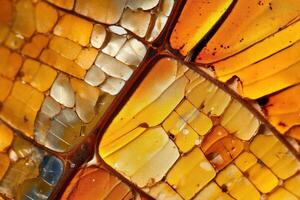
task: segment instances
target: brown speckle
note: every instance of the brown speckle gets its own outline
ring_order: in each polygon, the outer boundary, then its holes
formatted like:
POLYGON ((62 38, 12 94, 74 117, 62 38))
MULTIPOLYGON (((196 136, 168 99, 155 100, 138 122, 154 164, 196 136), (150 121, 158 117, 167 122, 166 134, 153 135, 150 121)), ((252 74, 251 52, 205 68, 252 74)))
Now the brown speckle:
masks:
POLYGON ((259 158, 257 161, 258 164, 262 165, 263 163, 259 158))
POLYGON ((280 121, 278 124, 279 126, 286 127, 287 126, 284 122, 280 121))
POLYGON ((219 155, 217 152, 211 152, 213 153, 209 153, 207 156, 208 161, 209 160, 213 160, 215 158, 219 155))
POLYGON ((23 120, 25 123, 28 122, 28 118, 25 116, 24 115, 23 120))
POLYGON ((185 46, 185 44, 181 45, 178 49, 179 51, 183 49, 185 46))
POLYGON ((261 6, 265 4, 261 1, 258 1, 258 5, 261 6))
POLYGON ((269 9, 272 10, 273 8, 272 7, 272 3, 269 3, 269 9))
POLYGON ((142 123, 141 122, 140 127, 145 128, 149 128, 149 125, 146 123, 142 123))
POLYGON ((222 192, 225 192, 225 194, 228 190, 227 186, 224 184, 221 186, 222 192))
POLYGON ((25 75, 23 71, 19 71, 18 74, 18 76, 22 78, 23 76, 24 78, 24 74, 25 75))
POLYGON ((150 187, 154 185, 155 181, 155 179, 154 178, 150 178, 147 183, 147 186, 150 187))
POLYGON ((259 105, 263 107, 267 105, 269 102, 269 98, 267 97, 263 97, 257 100, 257 101, 259 105))
POLYGON ((170 139, 173 140, 175 139, 175 135, 174 135, 170 133, 169 136, 170 139))

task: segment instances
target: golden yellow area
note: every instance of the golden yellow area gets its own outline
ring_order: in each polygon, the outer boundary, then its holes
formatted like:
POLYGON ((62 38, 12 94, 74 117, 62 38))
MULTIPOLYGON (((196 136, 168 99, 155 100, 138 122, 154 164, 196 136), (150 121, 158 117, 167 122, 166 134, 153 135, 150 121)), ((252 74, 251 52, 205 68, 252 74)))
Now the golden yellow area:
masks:
POLYGON ((194 199, 195 200, 215 200, 219 198, 219 199, 226 200, 233 200, 233 198, 229 196, 226 192, 223 192, 221 188, 214 182, 210 182, 203 190, 198 193, 194 199))
MULTIPOLYGON (((167 59, 164 59, 159 62, 156 65, 147 76, 143 81, 143 82, 136 90, 133 95, 129 99, 126 104, 120 112, 114 119, 104 135, 101 144, 105 145, 125 134, 129 131, 133 130, 137 126, 144 121, 138 119, 134 116, 138 114, 146 108, 150 106, 152 102, 159 98, 159 97, 174 81, 176 77, 177 67, 175 61, 171 61, 167 59), (129 127, 130 123, 132 125, 129 127)), ((146 120, 153 120, 160 119, 161 115, 157 115, 152 114, 152 118, 149 119, 148 115, 144 116, 146 120)), ((179 91, 178 88, 175 90, 179 91)), ((105 152, 101 153, 101 155, 105 152)), ((100 149, 101 152, 101 146, 100 149)))
POLYGON ((198 74, 172 59, 164 58, 156 63, 141 82, 105 132, 99 146, 99 153, 106 163, 139 187, 144 188, 147 193, 156 198, 161 194, 177 199, 193 199, 212 199, 218 195, 226 199, 236 198, 241 199, 248 199, 250 192, 252 199, 260 199, 263 194, 274 192, 279 187, 280 179, 288 179, 293 177, 300 168, 300 164, 288 149, 270 133, 265 135, 260 130, 261 123, 246 107, 217 86, 198 74))
POLYGON ((144 165, 150 158, 151 160, 152 155, 157 153, 168 141, 167 134, 164 133, 163 129, 159 128, 154 128, 148 130, 140 137, 132 143, 131 143, 121 150, 109 156, 105 159, 108 164, 115 164, 117 170, 122 170, 122 172, 130 176, 134 174, 134 172, 144 165), (138 149, 140 154, 138 155, 140 159, 135 159, 134 152, 138 149), (128 162, 122 162, 123 160, 128 162))
POLYGON ((181 152, 185 153, 189 151, 196 145, 199 140, 199 136, 196 131, 189 126, 187 125, 185 129, 184 129, 175 136, 175 143, 181 152))
POLYGON ((271 193, 275 190, 279 187, 279 180, 292 178, 300 168, 300 164, 288 149, 276 138, 271 133, 263 135, 260 129, 261 123, 247 108, 213 83, 172 59, 164 58, 156 63, 142 81, 114 119, 104 134, 99 146, 99 153, 104 161, 140 188, 145 188, 146 192, 156 198, 160 193, 175 199, 181 199, 176 195, 180 195, 183 199, 201 198, 212 199, 219 194, 225 199, 232 199, 225 193, 228 192, 232 198, 242 199, 249 199, 247 194, 251 193, 251 199, 260 199, 262 194, 271 193), (166 182, 170 187, 165 186, 166 182))
POLYGON ((163 123, 162 125, 165 130, 170 134, 174 135, 175 137, 175 143, 178 147, 180 151, 185 153, 191 150, 197 142, 197 141, 200 142, 198 133, 188 124, 186 124, 186 123, 177 112, 173 111, 163 123))
MULTIPOLYGON (((149 72, 131 86, 134 92, 118 103, 124 104, 103 134, 97 148, 102 160, 132 184, 130 188, 114 176, 98 166, 90 166, 79 171, 62 198, 75 199, 105 198, 110 199, 133 199, 132 189, 140 188, 155 199, 187 200, 191 199, 202 200, 231 199, 258 200, 264 199, 283 200, 295 200, 300 198, 299 185, 300 163, 295 156, 258 118, 254 113, 225 89, 181 62, 164 56, 153 65, 148 64, 149 72)), ((148 47, 153 45, 144 41, 161 31, 171 11, 172 0, 78 0, 0 0, 0 117, 5 123, 0 123, 0 191, 3 184, 17 173, 23 173, 9 184, 17 185, 16 199, 21 198, 23 190, 34 187, 43 193, 43 187, 53 187, 38 177, 39 169, 25 154, 36 156, 35 148, 30 143, 14 137, 13 129, 21 132, 47 148, 63 152, 72 149, 99 121, 115 96, 121 91, 125 93, 129 85, 122 89, 134 70, 143 60, 148 47), (157 1, 157 7, 133 10, 132 6, 154 4, 157 1), (140 34, 144 39, 134 37, 140 34)), ((300 13, 299 0, 263 0, 259 1, 243 0, 188 0, 179 2, 184 7, 169 42, 176 52, 186 55, 212 31, 216 32, 197 57, 196 62, 212 68, 218 79, 224 82, 237 75, 245 97, 256 99, 287 88, 291 88, 271 96, 264 110, 270 122, 281 132, 300 140, 300 94, 300 68, 299 51, 300 13), (217 31, 215 26, 220 20, 225 20, 217 31)), ((164 55, 173 51, 163 51, 164 55)))
POLYGON ((188 122, 191 127, 200 135, 204 135, 208 133, 208 131, 212 128, 213 124, 211 119, 206 115, 201 112, 199 112, 195 106, 191 104, 188 100, 184 100, 175 110, 180 116, 184 121, 188 122))
POLYGON ((168 199, 177 200, 182 200, 182 198, 174 191, 170 185, 164 182, 159 182, 159 183, 152 187, 150 189, 148 192, 151 196, 155 198, 155 197, 160 200, 162 200, 164 198, 168 199), (162 195, 163 198, 161 198, 162 195))
POLYGON ((50 31, 53 27, 57 21, 58 17, 58 12, 53 7, 48 4, 43 2, 38 2, 35 8, 36 24, 36 28, 38 32, 42 33, 46 33, 50 31))
POLYGON ((44 99, 44 95, 40 92, 30 86, 19 81, 15 81, 14 85, 11 93, 3 103, 3 105, 0 111, 0 118, 8 123, 13 127, 19 130, 24 132, 24 134, 30 137, 33 137, 34 124, 37 113, 39 110, 44 99))
POLYGON ((51 40, 49 44, 49 48, 58 53, 64 57, 70 60, 73 60, 77 58, 82 48, 79 44, 73 41, 62 37, 54 36, 51 40))
POLYGON ((188 0, 186 3, 177 23, 172 33, 170 40, 171 46, 185 56, 199 41, 201 41, 210 30, 221 17, 233 1, 231 0, 216 0, 212 1, 208 0, 188 0))
POLYGON ((258 191, 247 178, 243 176, 243 175, 239 169, 233 164, 232 164, 228 166, 218 174, 216 178, 216 183, 217 181, 218 185, 222 185, 227 190, 230 195, 236 199, 243 199, 260 200, 260 194, 258 191))
POLYGON ((73 41, 78 43, 83 46, 87 46, 89 43, 90 36, 93 28, 93 24, 92 23, 88 21, 73 15, 67 14, 60 19, 54 29, 54 34, 63 37, 65 37, 73 41))
POLYGON ((300 198, 298 198, 294 195, 288 191, 283 188, 279 188, 279 189, 275 191, 275 192, 270 195, 269 199, 272 200, 284 200, 282 199, 291 200, 296 200, 300 198))
POLYGON ((239 156, 235 161, 236 166, 243 172, 247 172, 249 176, 248 177, 251 182, 257 187, 257 189, 263 193, 268 193, 272 191, 279 183, 279 181, 277 177, 273 174, 271 170, 266 167, 262 164, 258 162, 257 158, 252 154, 248 152, 245 152, 239 156))
POLYGON ((76 1, 72 0, 47 0, 48 2, 53 3, 53 4, 65 9, 70 10, 74 7, 74 2, 76 1))
POLYGON ((187 93, 187 99, 197 108, 203 107, 202 112, 203 112, 208 115, 212 115, 219 116, 223 113, 225 109, 228 105, 231 99, 230 95, 226 94, 225 92, 209 81, 207 80, 203 80, 202 82, 201 77, 200 79, 196 79, 190 84, 190 88, 188 88, 187 93))
POLYGON ((98 51, 94 48, 85 48, 87 49, 82 49, 79 54, 76 60, 75 61, 78 65, 82 67, 82 68, 87 70, 88 69, 91 67, 95 60, 97 55, 98 55, 98 51))
POLYGON ((300 191, 298 189, 300 182, 300 174, 297 174, 297 175, 289 179, 284 183, 284 187, 290 192, 297 196, 299 199, 300 197, 300 191))
POLYGON ((169 184, 173 186, 178 193, 185 199, 191 199, 199 189, 206 185, 209 181, 213 179, 216 173, 214 169, 211 165, 206 159, 203 153, 197 148, 195 148, 189 153, 185 156, 181 157, 179 160, 167 175, 166 180, 169 184))
POLYGON ((169 140, 168 136, 161 127, 154 127, 156 128, 151 128, 146 131, 139 137, 119 150, 105 158, 106 162, 125 175, 131 177, 132 181, 141 187, 149 186, 162 178, 178 157, 179 155, 174 144, 169 140), (140 154, 134 154, 138 150, 140 154))
POLYGON ((279 181, 277 177, 272 173, 272 171, 263 165, 261 164, 255 164, 255 165, 251 167, 252 168, 248 170, 249 176, 249 180, 251 180, 256 187, 263 193, 267 193, 270 192, 278 185, 279 181))
POLYGON ((31 37, 34 33, 36 31, 35 16, 35 9, 33 2, 30 0, 21 0, 17 2, 15 6, 16 12, 15 11, 14 22, 12 28, 16 33, 20 34, 24 37, 31 37))
POLYGON ((77 64, 70 60, 62 56, 54 51, 50 49, 45 49, 42 53, 40 58, 41 60, 42 61, 56 68, 57 69, 67 73, 78 78, 82 79, 86 73, 86 71, 77 64))
POLYGON ((225 127, 229 132, 234 133, 234 135, 240 139, 244 140, 248 140, 250 139, 257 133, 260 123, 256 117, 247 109, 240 103, 239 102, 234 100, 230 104, 221 119, 221 125, 225 127))
POLYGON ((257 163, 257 159, 252 153, 245 151, 247 152, 243 152, 234 162, 237 167, 243 172, 247 171, 252 166, 257 163))
POLYGON ((41 64, 37 61, 29 59, 25 60, 20 72, 22 76, 22 80, 28 83, 42 92, 44 92, 48 90, 51 86, 55 79, 57 75, 57 72, 53 69, 47 65, 41 64))
POLYGON ((250 145, 250 151, 258 158, 268 167, 271 169, 276 176, 282 179, 286 179, 290 177, 296 173, 300 168, 300 164, 299 162, 293 155, 275 136, 271 135, 257 135, 253 141, 250 145))

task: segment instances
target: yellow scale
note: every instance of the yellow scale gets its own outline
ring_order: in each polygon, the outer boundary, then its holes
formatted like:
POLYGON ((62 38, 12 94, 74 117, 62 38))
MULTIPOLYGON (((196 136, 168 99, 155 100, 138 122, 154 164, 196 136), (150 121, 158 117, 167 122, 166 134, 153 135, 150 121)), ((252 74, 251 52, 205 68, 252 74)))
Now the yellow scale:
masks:
MULTIPOLYGON (((212 199, 219 196, 225 199, 244 199, 254 200, 269 196, 274 199, 285 198, 297 199, 297 195, 290 192, 287 187, 282 187, 281 183, 291 179, 299 172, 300 164, 292 153, 270 132, 259 132, 260 122, 251 112, 240 103, 208 80, 203 79, 200 75, 194 74, 187 67, 183 67, 179 70, 177 61, 167 58, 162 58, 154 66, 115 118, 105 133, 99 147, 99 152, 104 161, 132 182, 155 198, 162 199, 162 196, 170 196, 175 199, 199 199, 203 198, 212 199), (224 169, 218 169, 211 161, 210 155, 206 155, 201 148, 201 142, 210 132, 215 125, 223 126, 231 136, 242 142, 243 146, 242 152, 236 159, 232 158, 224 169), (220 104, 209 103, 215 101, 220 104)), ((213 162, 225 162, 224 158, 220 152, 215 152, 213 162)), ((225 150, 229 152, 229 145, 223 142, 225 150)), ((234 151, 239 149, 230 149, 234 151)))

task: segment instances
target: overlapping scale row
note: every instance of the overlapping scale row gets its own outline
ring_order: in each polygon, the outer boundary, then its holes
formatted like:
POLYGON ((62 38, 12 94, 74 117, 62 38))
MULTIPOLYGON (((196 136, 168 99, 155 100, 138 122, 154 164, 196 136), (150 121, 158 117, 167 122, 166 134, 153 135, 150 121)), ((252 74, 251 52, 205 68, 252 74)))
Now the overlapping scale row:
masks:
POLYGON ((59 180, 62 174, 64 169, 62 161, 56 157, 47 153, 31 144, 31 143, 16 135, 15 132, 1 121, 0 122, 0 197, 19 200, 24 199, 48 199, 59 180))
POLYGON ((49 2, 59 7, 64 9, 71 10, 78 14, 89 18, 97 22, 110 25, 118 25, 126 29, 141 38, 145 38, 146 40, 151 41, 155 40, 159 35, 165 26, 174 4, 174 0, 149 0, 145 1, 135 0, 88 0, 90 1, 82 0, 71 0, 67 1, 61 0, 46 0, 49 2))
POLYGON ((299 58, 298 54, 299 26, 299 22, 300 6, 297 0, 282 1, 278 0, 249 1, 245 0, 235 1, 198 1, 188 0, 172 34, 170 42, 173 47, 185 55, 202 41, 205 40, 201 50, 197 56, 196 61, 198 63, 207 65, 214 68, 217 76, 220 80, 225 81, 234 76, 238 76, 243 83, 243 88, 244 96, 255 99, 280 90, 299 82, 299 58), (191 15, 196 20, 189 20, 191 15), (200 25, 197 20, 201 20, 200 25))
MULTIPOLYGON (((202 66, 214 69, 217 78, 223 82, 230 81, 232 77, 238 77, 242 85, 242 90, 241 95, 253 99, 258 99, 285 89, 298 84, 300 79, 299 54, 300 6, 299 2, 295 0, 282 1, 278 0, 246 1, 248 0, 230 1, 198 1, 188 0, 174 29, 170 39, 171 46, 185 56, 190 52, 195 62, 202 66), (190 20, 191 16, 194 20, 190 20)), ((279 131, 284 133, 289 129, 291 124, 298 124, 296 119, 300 112, 294 111, 294 116, 286 113, 286 118, 283 116, 286 111, 282 111, 281 116, 270 113, 269 120, 279 131), (285 121, 289 121, 285 126, 285 121)), ((294 135, 299 135, 297 127, 289 134, 294 135)), ((290 109, 294 109, 292 105, 284 107, 290 109)), ((294 147, 299 150, 299 144, 294 147)))
POLYGON ((233 2, 233 0, 219 0, 215 1, 205 0, 188 0, 184 6, 183 10, 175 26, 171 36, 170 41, 171 47, 179 51, 183 55, 187 55, 200 41, 204 39, 210 30, 218 21, 230 6, 233 2))
POLYGON ((134 190, 125 183, 102 166, 98 164, 97 165, 93 164, 88 164, 81 168, 69 183, 67 188, 61 198, 63 200, 70 200, 93 199, 97 199, 120 200, 129 200, 133 199, 138 200, 142 200, 143 197, 136 191, 134 190))
MULTIPOLYGON (((92 130, 114 98, 120 91, 142 61, 147 51, 146 46, 140 41, 136 39, 122 27, 118 25, 111 26, 91 21, 64 11, 44 1, 21 0, 15 3, 11 1, 4 0, 0 10, 6 14, 1 17, 0 30, 0 58, 0 86, 1 90, 0 101, 1 105, 0 112, 0 118, 29 137, 33 138, 39 143, 55 151, 64 152, 70 149, 92 130)), ((70 1, 56 1, 58 6, 64 5, 68 6, 70 1)), ((78 9, 84 6, 85 1, 78 1, 76 5, 78 9)))
MULTIPOLYGON (((300 179, 299 173, 300 163, 292 152, 258 118, 258 114, 249 103, 237 98, 225 87, 202 73, 198 73, 173 58, 163 58, 155 61, 155 65, 143 66, 143 69, 152 68, 145 77, 136 77, 140 84, 132 85, 130 91, 135 90, 103 135, 99 136, 100 141, 82 141, 93 129, 147 54, 147 47, 151 47, 151 52, 161 53, 176 57, 177 52, 187 57, 186 61, 195 61, 201 67, 211 68, 219 80, 232 84, 234 76, 242 96, 254 99, 263 98, 258 100, 266 117, 275 128, 287 135, 289 140, 299 152, 299 146, 293 139, 300 140, 298 95, 299 69, 299 4, 297 0, 268 0, 256 1, 238 0, 189 0, 185 1, 163 0, 0 0, 0 121, 0 192, 0 199, 48 199, 55 189, 55 198, 68 199, 148 199, 141 195, 141 190, 156 199, 267 199, 276 200, 289 199, 293 200, 300 199, 299 189, 300 179), (170 17, 180 16, 175 26, 169 41, 174 51, 162 50, 169 47, 161 38, 152 48, 152 43, 161 33, 170 17), (102 161, 92 162, 79 166, 76 158, 85 159, 95 152, 82 154, 86 145, 95 146, 99 143, 98 150, 102 161), (52 154, 47 148, 63 153, 81 143, 76 152, 52 154), (170 16, 175 2, 178 13, 170 16), (30 137, 46 148, 42 150, 33 142, 30 137), (67 169, 71 161, 71 168, 64 172, 64 165, 67 169), (76 174, 72 179, 71 171, 76 174)), ((124 103, 122 98, 116 104, 124 103)))
POLYGON ((240 101, 232 96, 217 85, 178 61, 168 58, 161 58, 154 66, 137 87, 135 91, 115 117, 103 136, 99 146, 99 154, 104 161, 122 175, 150 195, 157 199, 214 199, 218 196, 228 199, 246 199, 250 194, 252 199, 260 199, 266 197, 273 199, 298 199, 297 194, 292 189, 295 185, 286 188, 285 183, 291 182, 295 184, 300 168, 300 163, 285 145, 246 107, 240 101))

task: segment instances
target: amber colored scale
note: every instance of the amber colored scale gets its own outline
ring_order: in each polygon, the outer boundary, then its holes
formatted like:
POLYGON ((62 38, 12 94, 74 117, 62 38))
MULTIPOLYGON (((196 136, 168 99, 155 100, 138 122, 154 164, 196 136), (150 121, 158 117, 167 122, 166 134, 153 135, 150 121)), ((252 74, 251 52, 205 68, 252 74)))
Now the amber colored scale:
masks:
POLYGON ((296 0, 233 1, 229 0, 102 0, 0 0, 0 199, 60 199, 64 200, 101 199, 117 200, 142 199, 176 200, 189 199, 250 199, 295 200, 300 199, 299 186, 300 182, 299 131, 299 80, 298 28, 300 5, 296 0))

